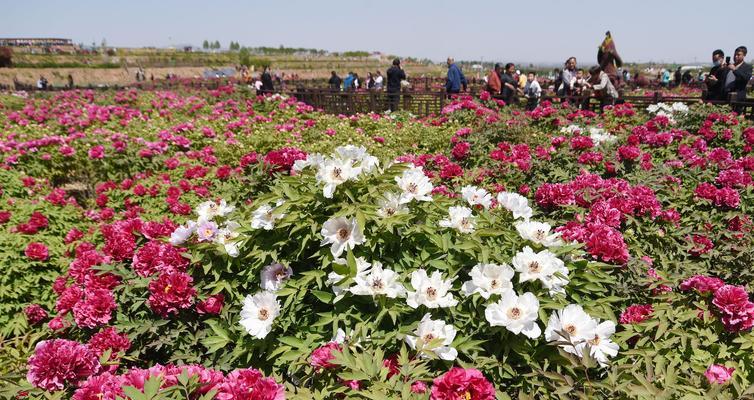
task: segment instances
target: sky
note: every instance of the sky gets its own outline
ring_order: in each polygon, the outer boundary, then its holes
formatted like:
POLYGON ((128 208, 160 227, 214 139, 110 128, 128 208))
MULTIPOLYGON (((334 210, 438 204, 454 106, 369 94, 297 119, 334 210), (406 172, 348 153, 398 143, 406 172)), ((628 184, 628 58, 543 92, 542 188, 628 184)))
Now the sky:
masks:
POLYGON ((55 1, 33 0, 0 0, 0 37, 62 37, 86 44, 106 42, 115 47, 167 46, 189 44, 200 47, 203 40, 219 40, 224 48, 233 40, 245 46, 276 46, 315 48, 333 51, 366 50, 439 61, 451 55, 457 60, 477 60, 507 62, 559 63, 574 55, 584 64, 596 63, 596 51, 607 29, 611 31, 619 52, 626 62, 663 62, 708 63, 713 50, 720 47, 728 55, 740 44, 752 49, 747 59, 754 57, 754 0, 728 0, 719 4, 706 0, 613 1, 501 0, 365 0, 335 1, 291 0, 257 1, 132 0, 126 1, 78 0, 55 1), (726 23, 727 10, 741 18, 726 23))

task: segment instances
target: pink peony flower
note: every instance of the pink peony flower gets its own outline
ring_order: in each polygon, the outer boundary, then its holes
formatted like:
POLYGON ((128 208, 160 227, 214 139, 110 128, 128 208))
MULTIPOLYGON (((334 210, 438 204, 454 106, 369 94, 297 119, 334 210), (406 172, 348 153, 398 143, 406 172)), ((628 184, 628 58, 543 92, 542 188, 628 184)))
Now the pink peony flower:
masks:
POLYGON ((313 351, 310 356, 310 365, 314 366, 316 370, 325 369, 331 369, 339 367, 331 362, 334 358, 333 351, 342 351, 340 344, 334 342, 330 342, 322 346, 321 346, 313 351))
POLYGON ((140 248, 134 255, 132 261, 132 267, 138 276, 147 277, 157 272, 170 272, 175 271, 184 272, 190 261, 182 255, 182 249, 173 246, 167 243, 163 243, 155 240, 152 240, 140 248))
POLYGON ((89 149, 88 154, 89 158, 94 159, 101 159, 105 157, 104 147, 100 145, 98 145, 89 149))
POLYGON ((466 399, 485 400, 495 400, 495 389, 479 370, 475 369, 466 369, 458 367, 454 367, 440 377, 434 379, 430 398, 432 400, 462 400, 466 399))
POLYGON ((36 261, 43 261, 47 259, 49 255, 47 246, 41 243, 37 242, 32 242, 26 247, 25 251, 25 255, 30 259, 36 261))
POLYGON ((744 287, 731 285, 724 285, 715 291, 712 302, 717 308, 721 321, 728 332, 737 332, 751 329, 754 324, 754 303, 749 301, 749 297, 744 287))
POLYGON ((40 305, 36 304, 30 304, 24 309, 24 313, 30 325, 36 325, 47 319, 48 315, 47 311, 43 309, 40 305))
POLYGON ((634 304, 626 308, 620 316, 619 322, 622 324, 630 324, 639 323, 645 321, 654 312, 653 308, 651 304, 642 305, 638 304, 634 304))
POLYGON ((411 392, 417 394, 422 394, 426 393, 428 389, 426 384, 421 381, 417 381, 411 384, 411 392))
POLYGON ((88 343, 89 348, 99 357, 108 350, 111 350, 110 360, 116 359, 119 352, 124 352, 130 349, 131 343, 128 337, 125 333, 118 333, 114 327, 106 327, 91 337, 88 343))
POLYGON ((100 365, 96 355, 87 346, 74 341, 62 339, 40 341, 36 346, 34 353, 28 360, 28 367, 27 380, 36 387, 49 391, 63 390, 66 385, 74 385, 99 371, 100 365))
POLYGON ((165 318, 172 314, 177 314, 179 310, 189 308, 193 303, 196 292, 195 288, 192 286, 193 280, 191 276, 185 273, 184 272, 164 272, 160 274, 158 278, 152 280, 149 285, 150 295, 148 299, 148 304, 153 311, 162 317, 165 318))
POLYGON ((125 395, 122 389, 122 380, 120 376, 115 376, 108 372, 98 375, 92 375, 87 380, 80 384, 79 388, 74 393, 72 399, 75 400, 115 400, 119 398, 123 398, 125 395))
POLYGON ((284 386, 279 384, 272 378, 265 378, 260 371, 253 369, 244 369, 231 372, 219 387, 215 398, 218 400, 285 400, 285 390, 284 386))
POLYGON ((209 297, 203 301, 199 302, 196 307, 198 314, 207 314, 216 315, 220 313, 223 307, 224 303, 224 295, 221 293, 209 297))
POLYGON ((686 291, 694 289, 701 293, 714 292, 725 284, 725 282, 719 278, 701 275, 696 275, 687 279, 680 284, 680 288, 682 291, 686 291))
POLYGON ((72 310, 75 322, 79 327, 88 328, 94 328, 106 324, 110 321, 112 312, 117 306, 111 292, 107 289, 95 289, 84 292, 84 298, 79 301, 74 305, 72 310))
POLYGON ((731 378, 735 368, 729 368, 719 364, 712 364, 707 369, 704 374, 710 384, 725 384, 731 378))

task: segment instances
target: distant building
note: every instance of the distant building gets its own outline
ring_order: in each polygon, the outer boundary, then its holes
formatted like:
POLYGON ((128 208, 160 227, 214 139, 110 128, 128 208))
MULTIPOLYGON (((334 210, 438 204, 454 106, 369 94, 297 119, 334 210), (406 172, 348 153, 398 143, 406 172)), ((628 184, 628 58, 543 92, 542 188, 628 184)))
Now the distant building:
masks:
POLYGON ((76 51, 78 47, 73 43, 72 39, 58 38, 0 38, 0 47, 10 47, 17 51, 40 52, 71 53, 76 51))

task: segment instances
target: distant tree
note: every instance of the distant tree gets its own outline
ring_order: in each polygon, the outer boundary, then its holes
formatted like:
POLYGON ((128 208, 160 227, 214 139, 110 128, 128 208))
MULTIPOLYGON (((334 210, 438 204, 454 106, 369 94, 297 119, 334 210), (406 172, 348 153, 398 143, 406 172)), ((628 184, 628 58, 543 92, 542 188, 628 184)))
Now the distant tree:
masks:
POLYGON ((206 40, 203 41, 202 48, 206 50, 209 49, 210 46, 208 40, 204 39, 206 40))
POLYGON ((103 38, 101 42, 101 48, 106 49, 107 47, 107 42, 105 38, 103 38))
POLYGON ((247 67, 251 66, 251 61, 249 49, 245 47, 241 48, 238 54, 239 64, 240 64, 247 67))
POLYGON ((220 43, 219 41, 215 41, 213 45, 213 48, 216 49, 220 49, 221 47, 220 43))
POLYGON ((12 49, 9 47, 0 47, 0 68, 8 68, 12 66, 12 49))

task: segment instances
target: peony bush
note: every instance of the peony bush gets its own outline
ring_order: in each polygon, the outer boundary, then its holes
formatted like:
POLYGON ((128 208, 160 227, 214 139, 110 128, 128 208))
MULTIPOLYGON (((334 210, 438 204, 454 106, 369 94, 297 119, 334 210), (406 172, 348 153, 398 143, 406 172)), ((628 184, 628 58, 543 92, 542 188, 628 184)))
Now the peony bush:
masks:
POLYGON ((507 108, 487 96, 455 98, 439 115, 419 119, 407 114, 329 116, 282 95, 252 98, 231 85, 218 90, 128 91, 111 94, 76 91, 3 102, 0 183, 0 232, 4 273, 0 279, 3 396, 34 398, 225 399, 400 398, 463 399, 522 398, 744 398, 754 395, 752 360, 754 305, 751 294, 753 126, 727 109, 700 105, 660 104, 641 110, 629 104, 610 107, 602 114, 547 102, 529 113, 507 108))

